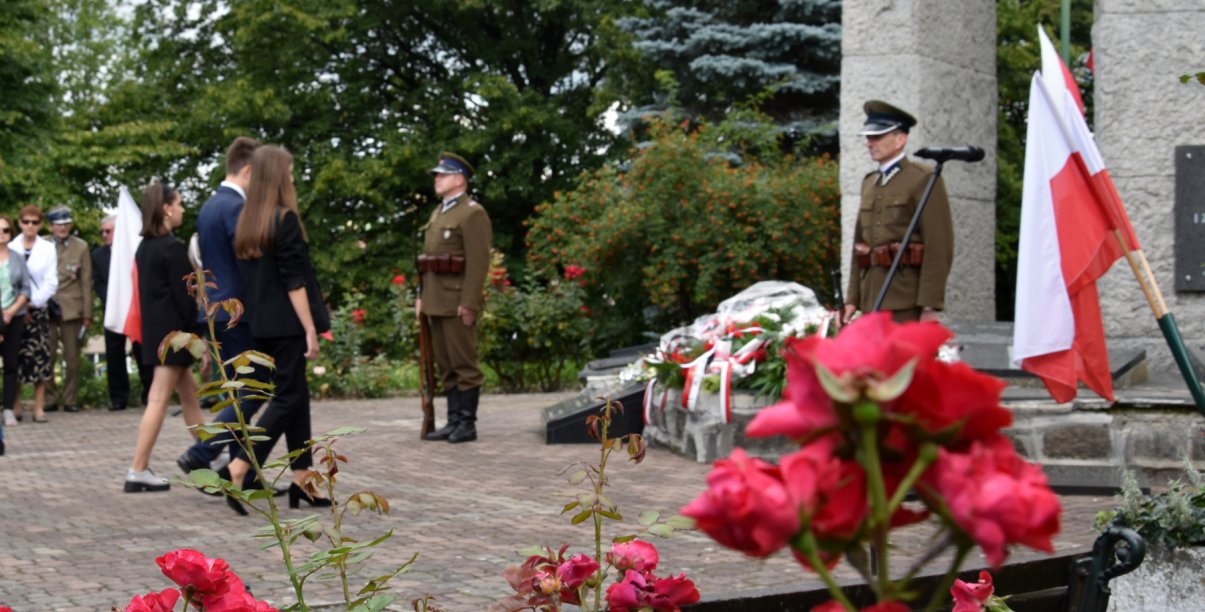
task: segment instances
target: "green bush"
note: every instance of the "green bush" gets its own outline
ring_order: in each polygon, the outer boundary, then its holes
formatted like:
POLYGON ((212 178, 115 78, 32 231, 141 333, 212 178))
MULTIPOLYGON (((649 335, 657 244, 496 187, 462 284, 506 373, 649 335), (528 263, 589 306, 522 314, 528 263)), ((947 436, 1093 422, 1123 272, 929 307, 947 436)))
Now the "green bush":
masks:
POLYGON ((1097 528, 1101 529, 1116 519, 1119 523, 1136 531, 1151 545, 1168 549, 1205 544, 1205 480, 1189 459, 1185 459, 1185 470, 1189 482, 1174 480, 1169 483, 1166 491, 1147 494, 1141 490, 1133 473, 1127 470, 1123 472, 1123 477, 1121 506, 1112 511, 1106 511, 1097 515, 1097 528))
POLYGON ((342 304, 331 312, 331 341, 321 341, 321 351, 317 362, 312 369, 311 386, 319 397, 359 397, 376 398, 400 394, 417 388, 417 370, 412 361, 416 353, 417 322, 413 310, 414 292, 399 275, 389 285, 386 301, 371 298, 361 293, 347 293, 342 304))
POLYGON ((551 202, 541 203, 530 221, 528 263, 532 271, 553 279, 568 264, 589 268, 587 291, 595 328, 594 347, 599 350, 638 341, 649 332, 659 333, 714 310, 719 302, 759 280, 792 280, 814 289, 824 302, 832 302, 830 270, 835 261, 833 249, 839 242, 839 191, 836 163, 826 157, 798 159, 780 152, 766 125, 749 113, 734 113, 724 124, 693 127, 652 122, 650 145, 632 151, 630 160, 623 166, 609 165, 581 176, 574 191, 557 193, 551 202))
POLYGON ((564 278, 538 279, 530 276, 515 287, 510 284, 496 254, 486 295, 486 306, 479 323, 479 354, 482 362, 493 371, 502 390, 509 392, 532 390, 551 391, 563 388, 569 376, 578 366, 591 330, 583 285, 590 272, 573 266, 568 267, 564 278))

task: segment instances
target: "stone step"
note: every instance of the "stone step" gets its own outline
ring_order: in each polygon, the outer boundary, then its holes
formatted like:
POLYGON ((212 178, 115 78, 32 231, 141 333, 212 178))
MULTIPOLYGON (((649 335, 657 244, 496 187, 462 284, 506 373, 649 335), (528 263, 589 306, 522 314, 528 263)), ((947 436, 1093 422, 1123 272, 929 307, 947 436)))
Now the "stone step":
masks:
MULTIPOLYGON (((1011 347, 1013 339, 1013 323, 993 321, 951 321, 945 323, 956 336, 950 343, 960 346, 959 357, 963 362, 980 371, 1003 379, 1013 386, 1026 387, 1042 387, 1041 381, 1035 376, 1012 365, 1011 347)), ((1110 348, 1108 352, 1111 374, 1115 388, 1126 388, 1146 382, 1149 376, 1145 351, 1110 348)))

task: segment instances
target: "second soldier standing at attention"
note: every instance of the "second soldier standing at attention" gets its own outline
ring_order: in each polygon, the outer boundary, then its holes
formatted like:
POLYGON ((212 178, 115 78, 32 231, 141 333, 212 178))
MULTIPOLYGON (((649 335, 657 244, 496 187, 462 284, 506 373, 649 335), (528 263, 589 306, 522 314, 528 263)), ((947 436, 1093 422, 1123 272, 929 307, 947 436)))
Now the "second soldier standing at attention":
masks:
MULTIPOLYGON (((857 311, 870 312, 886 280, 887 273, 902 245, 901 241, 922 198, 933 169, 911 162, 905 153, 909 131, 918 122, 912 115, 886 102, 871 100, 863 105, 868 118, 860 135, 865 136, 868 152, 878 168, 864 176, 861 188, 861 200, 854 232, 849 286, 842 315, 843 323, 848 323, 857 311)), ((944 182, 938 177, 896 274, 880 308, 891 312, 895 321, 936 321, 945 306, 945 288, 953 257, 954 239, 950 209, 944 182)))
POLYGON ((424 242, 418 263, 422 281, 422 291, 416 306, 418 314, 429 318, 434 356, 447 397, 447 424, 426 436, 427 440, 457 443, 477 440, 476 419, 481 387, 485 383, 476 352, 476 323, 484 305, 484 286, 488 271, 493 230, 486 209, 467 195, 467 185, 474 173, 473 165, 460 156, 444 151, 432 171, 434 190, 440 200, 424 229, 424 242))

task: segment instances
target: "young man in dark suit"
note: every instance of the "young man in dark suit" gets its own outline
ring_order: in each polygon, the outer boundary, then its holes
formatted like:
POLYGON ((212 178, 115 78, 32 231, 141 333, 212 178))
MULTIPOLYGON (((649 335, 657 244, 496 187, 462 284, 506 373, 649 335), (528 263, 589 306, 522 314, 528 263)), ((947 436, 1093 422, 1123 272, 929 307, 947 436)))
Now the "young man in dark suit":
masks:
MULTIPOLYGON (((251 178, 251 156, 262 143, 249 137, 237 137, 228 148, 226 155, 226 175, 214 195, 204 203, 197 217, 196 226, 203 268, 213 273, 217 288, 207 288, 209 302, 213 303, 232 298, 244 301, 242 280, 234 250, 235 229, 245 201, 245 194, 251 178)), ((240 321, 232 330, 225 329, 230 316, 220 308, 215 315, 215 340, 221 344, 220 354, 223 362, 254 347, 248 322, 240 321)), ((205 441, 198 441, 178 458, 177 463, 185 473, 201 468, 208 468, 228 445, 218 444, 225 436, 218 436, 205 441)), ((214 422, 234 423, 238 420, 233 406, 227 406, 215 417, 214 422)), ((249 422, 262 402, 240 402, 245 421, 249 422)), ((204 335, 208 336, 207 321, 203 312, 198 314, 198 324, 202 326, 204 335)), ((233 371, 226 374, 233 377, 233 371)))

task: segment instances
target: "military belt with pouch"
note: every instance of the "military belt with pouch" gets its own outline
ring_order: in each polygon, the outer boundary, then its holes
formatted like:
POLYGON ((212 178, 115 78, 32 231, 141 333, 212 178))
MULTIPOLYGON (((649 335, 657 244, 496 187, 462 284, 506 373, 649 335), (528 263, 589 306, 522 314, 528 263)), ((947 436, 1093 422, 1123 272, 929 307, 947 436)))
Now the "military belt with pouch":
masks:
MULTIPOLYGON (((867 268, 872 265, 884 267, 890 267, 902 244, 897 242, 878 246, 872 249, 869 253, 856 255, 856 263, 859 268, 867 268)), ((900 266, 920 266, 923 260, 924 245, 920 243, 910 243, 904 255, 901 259, 900 266)))
POLYGON ((459 274, 463 273, 465 265, 465 258, 461 256, 446 254, 441 255, 418 255, 418 269, 420 273, 433 272, 437 274, 459 274))

